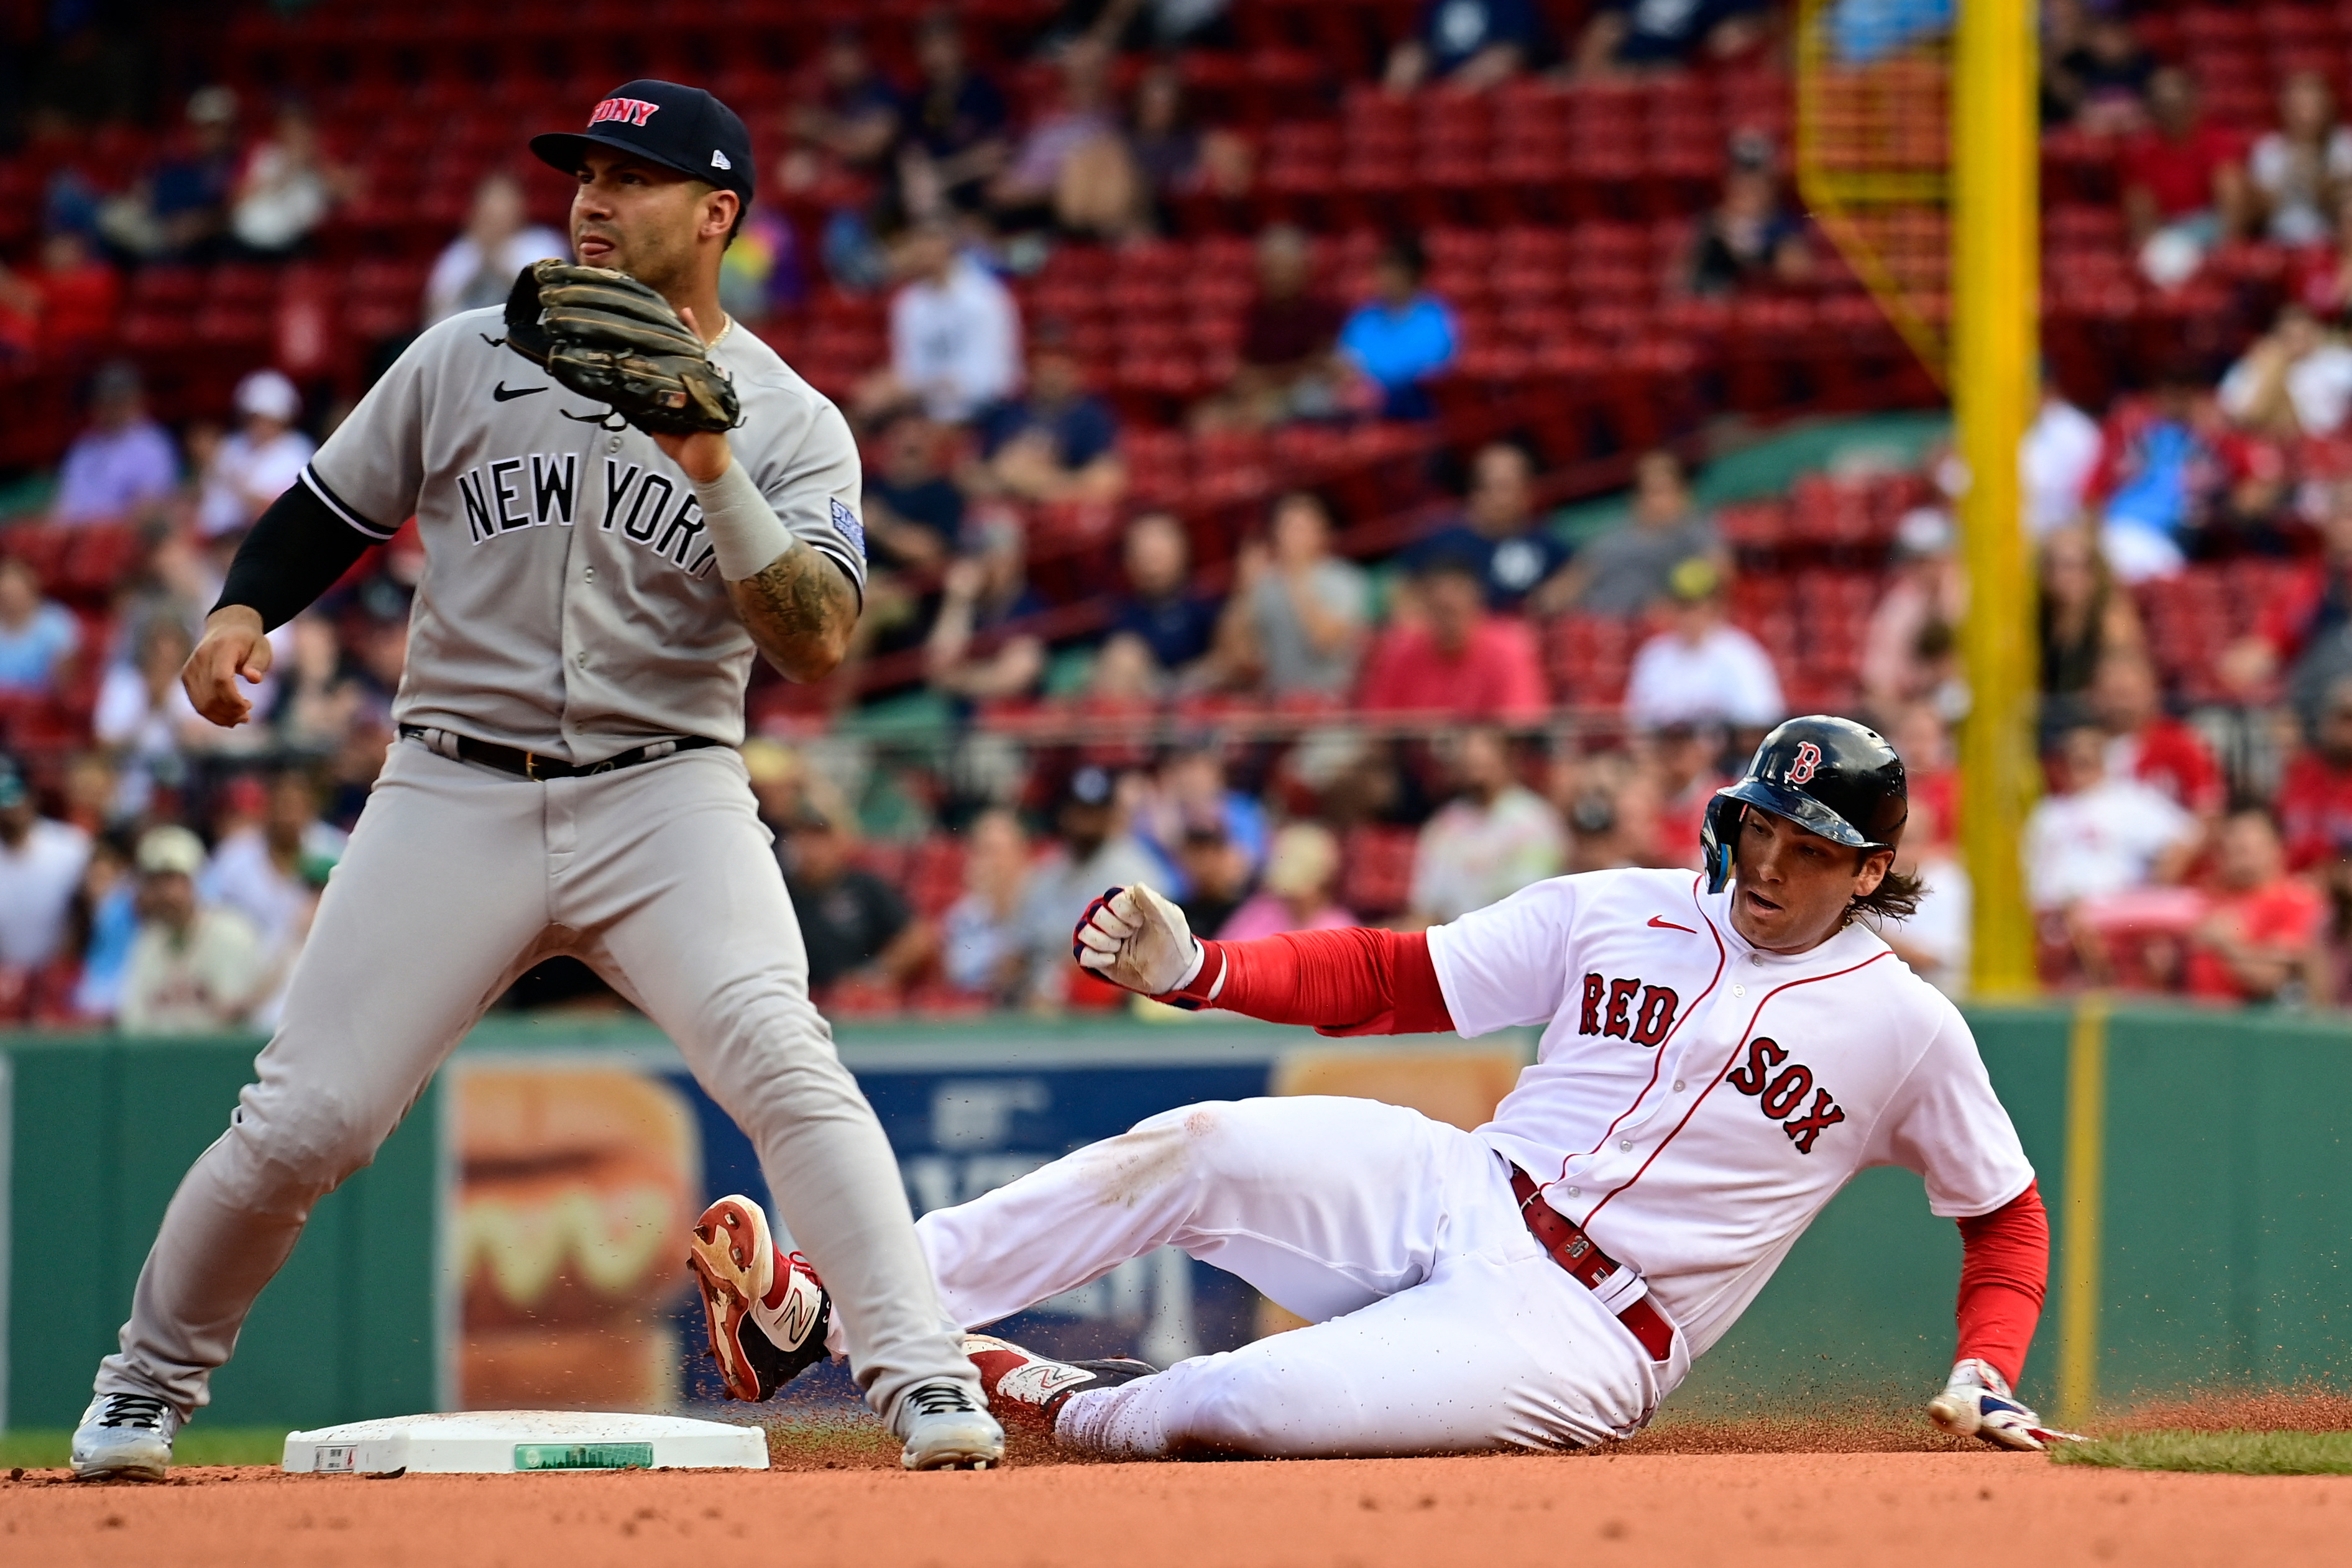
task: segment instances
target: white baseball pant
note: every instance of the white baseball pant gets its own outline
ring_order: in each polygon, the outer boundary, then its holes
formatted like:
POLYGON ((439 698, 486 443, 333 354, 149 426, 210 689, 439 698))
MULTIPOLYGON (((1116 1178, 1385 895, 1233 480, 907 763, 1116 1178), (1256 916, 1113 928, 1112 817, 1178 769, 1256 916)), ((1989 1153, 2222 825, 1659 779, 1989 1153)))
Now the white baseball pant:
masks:
POLYGON ((197 1159, 173 1196, 140 1277, 119 1352, 100 1364, 96 1390, 159 1395, 186 1414, 206 1402, 210 1373, 227 1360, 253 1301, 290 1253, 315 1201, 372 1159, 447 1054, 517 975, 549 956, 579 955, 667 1032, 705 1089, 751 1135, 782 1220, 830 1288, 855 1373, 875 1408, 895 1423, 898 1396, 916 1385, 946 1378, 979 1392, 924 1263, 893 1153, 810 998, 800 931, 737 752, 708 747, 594 777, 534 782, 444 757, 419 741, 397 743, 325 893, 293 977, 280 1029, 264 1050, 226 1133, 197 1159))
POLYGON ((963 1206, 929 1212, 916 1226, 951 1316, 978 1328, 1102 1276, 1119 1263, 1168 1244, 1237 1275, 1313 1325, 1179 1364, 1151 1377, 1074 1396, 1059 1415, 1057 1435, 1085 1448, 1136 1458, 1196 1451, 1307 1458, 1586 1446, 1640 1429, 1689 1367, 1679 1333, 1668 1363, 1653 1363, 1629 1331, 1539 1249, 1519 1216, 1504 1159, 1477 1137, 1411 1111, 1356 1098, 1302 1097, 1198 1104, 1155 1116, 963 1206))

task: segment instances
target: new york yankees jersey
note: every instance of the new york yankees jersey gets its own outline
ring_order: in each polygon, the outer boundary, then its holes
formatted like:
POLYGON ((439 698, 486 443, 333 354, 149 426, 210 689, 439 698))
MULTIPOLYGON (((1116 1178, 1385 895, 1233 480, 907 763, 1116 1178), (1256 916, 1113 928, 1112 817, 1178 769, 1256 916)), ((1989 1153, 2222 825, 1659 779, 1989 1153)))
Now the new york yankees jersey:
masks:
POLYGON ((1731 890, 1712 896, 1685 871, 1621 870, 1550 879, 1428 933, 1430 952, 1450 1014, 1465 1038, 1512 1026, 1544 1025, 1538 1056, 1478 1135, 1543 1183, 1547 1202, 1585 1226, 1601 1249, 1636 1270, 1700 1354, 1730 1326, 1813 1218, 1859 1169, 1894 1164, 1923 1175, 1933 1212, 1957 1218, 1987 1213, 2021 1194, 2034 1176, 1958 1010, 1860 924, 1793 957, 1751 947, 1730 922, 1731 890))
MULTIPOLYGON (((320 448, 302 478, 343 521, 373 539, 386 539, 414 512, 427 563, 413 605, 406 668, 394 706, 395 719, 586 763, 658 738, 700 737, 733 745, 742 738, 742 698, 755 647, 730 606, 691 484, 651 439, 502 345, 500 309, 465 311, 425 330, 320 448)), ((794 537, 824 552, 863 593, 866 570, 857 449, 844 417, 749 329, 732 324, 711 348, 711 360, 735 381, 744 418, 729 437, 735 455, 794 537)))

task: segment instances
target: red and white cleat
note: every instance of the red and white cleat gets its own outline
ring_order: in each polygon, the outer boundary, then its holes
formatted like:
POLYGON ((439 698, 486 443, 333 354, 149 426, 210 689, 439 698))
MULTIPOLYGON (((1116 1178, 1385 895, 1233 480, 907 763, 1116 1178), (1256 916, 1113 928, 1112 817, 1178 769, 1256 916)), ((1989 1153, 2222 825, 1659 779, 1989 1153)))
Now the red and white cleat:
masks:
POLYGON ((718 1361, 728 1397, 749 1402, 764 1401, 802 1371, 824 1358, 831 1302, 818 1278, 800 1254, 782 1255, 776 1248, 762 1209, 746 1196, 731 1195, 710 1204, 692 1229, 688 1260, 702 1296, 712 1354, 718 1361))
POLYGON ((1080 1392, 1113 1386, 1155 1374, 1160 1369, 1130 1358, 1083 1361, 1060 1361, 1046 1357, 991 1335, 968 1333, 961 1342, 964 1353, 979 1370, 991 1412, 1003 1423, 1050 1434, 1063 1404, 1080 1392))

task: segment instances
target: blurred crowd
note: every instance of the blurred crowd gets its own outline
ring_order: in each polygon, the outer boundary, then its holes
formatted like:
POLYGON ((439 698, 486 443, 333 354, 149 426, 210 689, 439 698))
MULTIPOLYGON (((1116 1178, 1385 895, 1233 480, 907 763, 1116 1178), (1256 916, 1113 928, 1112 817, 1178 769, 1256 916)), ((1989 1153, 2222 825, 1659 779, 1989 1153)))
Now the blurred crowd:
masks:
MULTIPOLYGON (((1910 762, 1915 813, 1903 854, 1932 895, 1889 939, 1938 985, 1964 987, 1969 920, 1952 733, 1969 704, 1955 640, 1971 591, 1955 558, 1949 457, 1807 476, 1785 497, 1709 507, 1693 442, 1625 441, 1581 486, 1619 486, 1606 516, 1572 512, 1545 442, 1449 402, 1472 332, 1442 234, 1406 225, 1339 235, 1279 219, 1236 237, 1230 331, 1204 372, 1142 402, 1103 386, 1100 319, 1059 306, 1077 259, 1140 267, 1192 202, 1228 202, 1265 178, 1268 142, 1196 110, 1200 63, 1236 50, 1234 8, 1217 0, 1079 0, 1041 12, 1022 59, 982 63, 952 9, 920 16, 903 51, 848 20, 812 36, 782 102, 743 105, 772 164, 725 273, 728 308, 815 364, 834 349, 797 314, 811 298, 871 300, 880 332, 834 391, 864 446, 873 584, 849 666, 817 689, 755 680, 747 759, 800 915, 815 985, 838 1014, 1102 1008, 1117 999, 1063 962, 1074 917, 1102 887, 1141 877, 1171 891, 1204 935, 1444 921, 1563 870, 1696 865, 1702 808, 1779 717, 1829 707, 1879 724, 1910 762), (1215 453, 1264 454, 1274 438, 1351 443, 1391 464, 1354 483, 1219 483, 1215 453), (1209 456, 1181 505, 1151 469, 1171 439, 1209 456)), ((2053 340, 2050 389, 2021 457, 2039 575, 2044 796, 2024 850, 2045 976, 2246 1002, 2333 1003, 2352 926, 2352 146, 2328 76, 2294 69, 2264 78, 2276 125, 2252 135, 2210 119, 2161 11, 2053 1, 2045 18, 2044 117, 2053 139, 2099 140, 2120 172, 2112 217, 2147 287, 2194 290, 2225 276, 2268 328, 2170 344, 2141 383, 2092 399, 2053 340)), ((181 97, 151 159, 106 182, 58 174, 40 187, 40 229, 0 272, 0 362, 78 366, 81 421, 55 470, 13 490, 0 559, 0 1017, 163 1031, 267 1024, 326 877, 385 753, 421 554, 406 531, 273 638, 277 664, 247 727, 214 730, 191 712, 175 677, 239 540, 363 387, 264 343, 234 365, 223 418, 158 418, 139 356, 115 357, 117 318, 142 277, 198 264, 222 277, 307 256, 335 214, 383 198, 304 107, 208 84, 181 97)), ((1778 6, 1435 0, 1365 64, 1360 90, 1418 105, 1549 82, 1659 84, 1786 48, 1778 6)), ((1839 263, 1794 204, 1775 125, 1755 124, 1706 149, 1708 194, 1674 249, 1666 291, 1688 301, 1777 300, 1821 285, 1839 263)), ((566 248, 522 172, 499 165, 470 183, 367 357, 376 370, 425 324, 501 299, 518 267, 566 248)), ((509 1005, 619 1005, 576 965, 526 976, 509 1005)), ((31 135, 61 140, 104 94, 39 88, 31 135)))

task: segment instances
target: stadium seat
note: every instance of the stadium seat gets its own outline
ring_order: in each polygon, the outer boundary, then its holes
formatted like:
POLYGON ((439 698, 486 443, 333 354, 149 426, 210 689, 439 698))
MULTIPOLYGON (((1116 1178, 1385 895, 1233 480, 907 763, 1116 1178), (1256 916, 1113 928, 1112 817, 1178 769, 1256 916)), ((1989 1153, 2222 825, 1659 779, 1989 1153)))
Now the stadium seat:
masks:
POLYGON ((1361 918, 1373 921, 1404 912, 1409 902, 1417 835, 1411 828, 1367 825, 1350 829, 1344 837, 1339 894, 1340 903, 1361 918))

